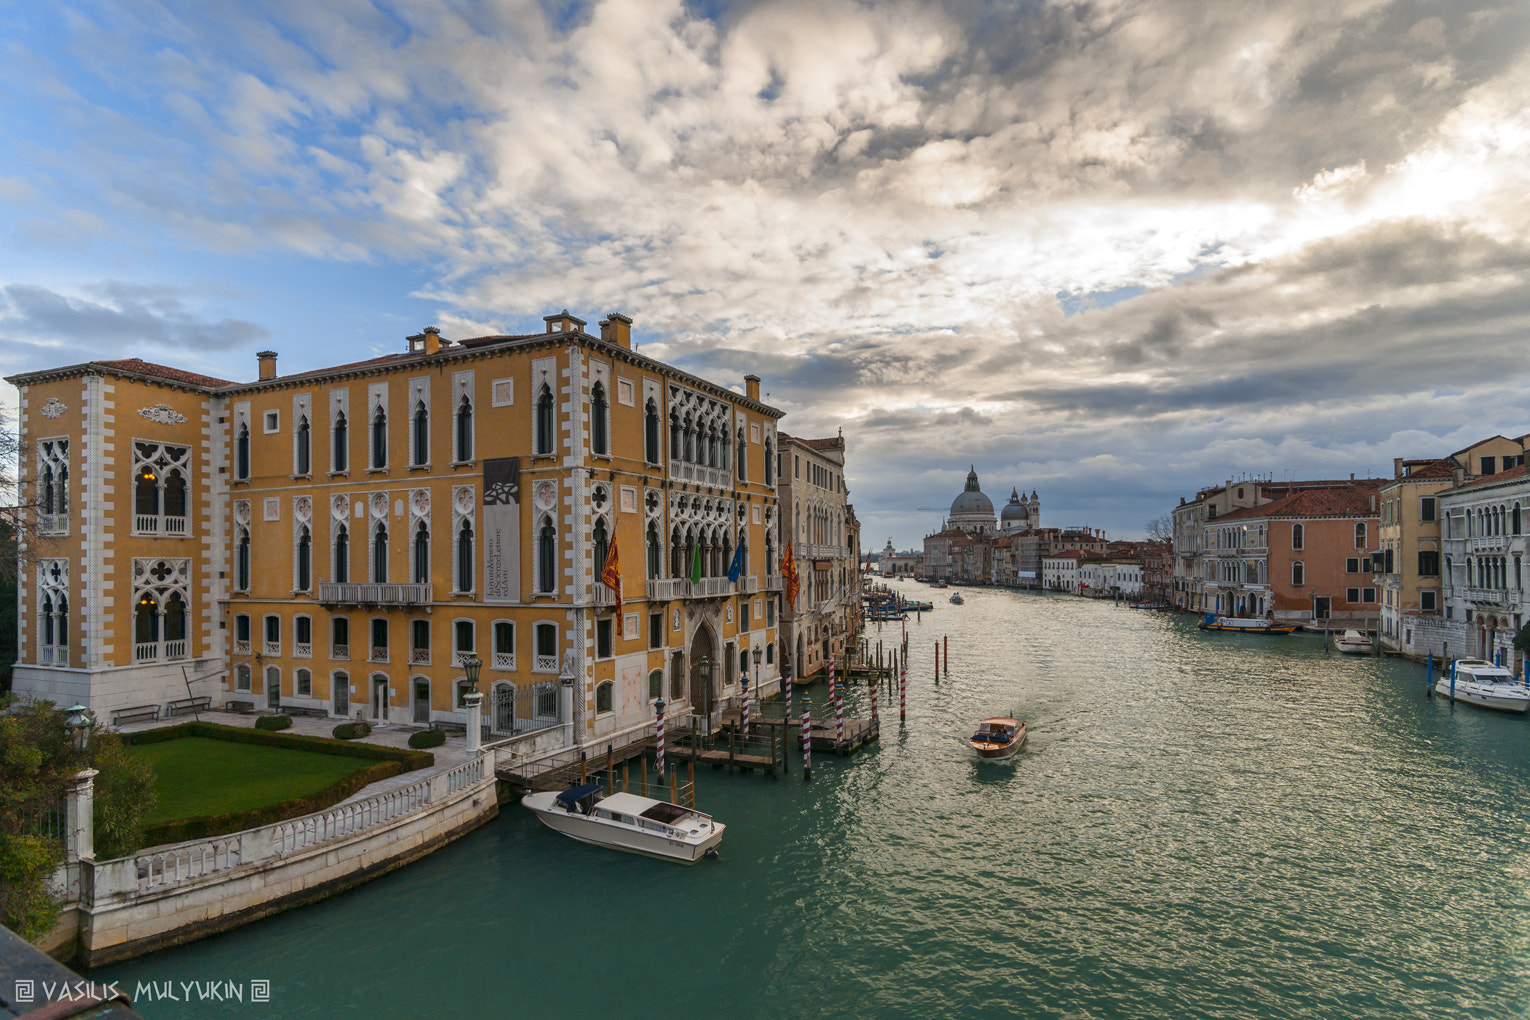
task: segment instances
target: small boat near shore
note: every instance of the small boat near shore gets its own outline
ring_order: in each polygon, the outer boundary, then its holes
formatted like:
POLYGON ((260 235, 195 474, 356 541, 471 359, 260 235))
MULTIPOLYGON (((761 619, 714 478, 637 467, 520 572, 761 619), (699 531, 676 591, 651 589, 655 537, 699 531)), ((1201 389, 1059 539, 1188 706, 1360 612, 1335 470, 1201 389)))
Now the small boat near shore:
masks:
POLYGON ((1288 635, 1295 631, 1296 625, 1276 625, 1273 620, 1217 616, 1208 612, 1198 625, 1198 629, 1214 631, 1226 631, 1255 634, 1288 635))
POLYGON ((625 792, 605 795, 599 784, 588 784, 560 792, 531 793, 522 798, 521 804, 536 813, 545 826, 582 842, 690 864, 715 852, 726 826, 695 810, 625 792))
POLYGON ((1522 713, 1530 709, 1530 689, 1516 681, 1510 669, 1479 659, 1458 659, 1453 662, 1450 670, 1441 675, 1435 686, 1436 692, 1457 701, 1497 710, 1522 713))
POLYGON ((1027 738, 1027 725, 1025 721, 1010 717, 990 717, 981 722, 976 733, 969 739, 969 743, 981 759, 998 759, 1012 756, 1023 746, 1027 738))
POLYGON ((1339 651, 1346 654, 1367 655, 1373 651, 1372 641, 1368 635, 1353 629, 1347 629, 1341 634, 1335 635, 1332 640, 1339 651))

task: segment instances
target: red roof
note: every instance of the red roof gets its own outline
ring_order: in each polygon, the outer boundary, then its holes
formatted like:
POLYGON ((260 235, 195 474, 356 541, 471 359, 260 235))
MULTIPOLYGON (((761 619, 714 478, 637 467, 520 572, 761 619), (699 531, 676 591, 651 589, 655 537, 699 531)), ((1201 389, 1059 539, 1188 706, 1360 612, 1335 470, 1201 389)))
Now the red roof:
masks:
POLYGON ((1453 476, 1454 467, 1448 458, 1410 461, 1403 461, 1404 465, 1409 469, 1403 478, 1449 478, 1453 476))
POLYGON ((1530 466, 1524 465, 1516 465, 1516 466, 1494 474, 1480 477, 1466 482, 1456 487, 1456 491, 1464 490, 1508 481, 1522 477, 1530 476, 1530 466))
POLYGON ((1221 523, 1230 520, 1303 517, 1375 517, 1379 512, 1372 505, 1376 490, 1382 483, 1381 479, 1357 480, 1346 488, 1323 488, 1300 491, 1261 506, 1238 509, 1219 516, 1206 524, 1221 523))

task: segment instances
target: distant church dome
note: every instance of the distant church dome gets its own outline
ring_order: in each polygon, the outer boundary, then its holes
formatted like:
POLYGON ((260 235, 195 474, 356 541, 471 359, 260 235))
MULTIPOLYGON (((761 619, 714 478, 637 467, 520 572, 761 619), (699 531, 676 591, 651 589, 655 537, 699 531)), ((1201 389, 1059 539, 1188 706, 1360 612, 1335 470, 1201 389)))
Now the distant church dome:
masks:
POLYGON ((1029 507, 1019 498, 1017 490, 1013 490, 1010 499, 1001 513, 1000 517, 1001 521, 1029 521, 1029 507))
POLYGON ((980 490, 978 478, 974 466, 968 475, 964 491, 952 502, 950 516, 953 520, 959 517, 983 516, 991 521, 994 516, 994 509, 990 500, 980 490))

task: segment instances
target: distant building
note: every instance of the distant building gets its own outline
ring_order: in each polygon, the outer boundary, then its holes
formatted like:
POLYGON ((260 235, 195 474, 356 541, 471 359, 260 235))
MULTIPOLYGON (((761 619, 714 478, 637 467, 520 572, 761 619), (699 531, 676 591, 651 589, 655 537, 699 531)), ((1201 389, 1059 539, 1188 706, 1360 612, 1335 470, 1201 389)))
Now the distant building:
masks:
POLYGON ((830 658, 843 662, 846 645, 859 632, 861 555, 859 531, 844 479, 845 442, 842 436, 823 439, 803 439, 778 432, 780 446, 777 494, 783 517, 784 533, 792 543, 801 589, 796 601, 783 607, 782 636, 795 677, 808 677, 819 673, 830 658))
POLYGON ((924 560, 923 552, 912 550, 896 552, 890 537, 882 553, 878 565, 880 573, 885 576, 912 576, 917 574, 924 560))
MULTIPOLYGON (((1026 500, 1014 489, 1002 512, 996 515, 992 502, 981 490, 974 466, 967 477, 963 492, 956 497, 939 531, 926 537, 922 565, 916 568, 920 576, 937 580, 945 579, 973 583, 1019 583, 1020 571, 1014 556, 1014 539, 1040 529, 1040 502, 1035 492, 1026 500)), ((1029 587, 1037 585, 1038 567, 1032 567, 1029 587)))

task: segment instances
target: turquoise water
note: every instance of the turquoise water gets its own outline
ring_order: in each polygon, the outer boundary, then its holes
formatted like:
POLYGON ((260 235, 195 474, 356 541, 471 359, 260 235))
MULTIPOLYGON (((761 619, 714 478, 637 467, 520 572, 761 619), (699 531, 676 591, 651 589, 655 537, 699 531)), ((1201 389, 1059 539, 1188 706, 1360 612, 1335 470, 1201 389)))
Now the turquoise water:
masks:
MULTIPOLYGON (((132 991, 137 981, 272 981, 269 1004, 138 1003, 145 1017, 712 1016, 1171 1018, 1523 1017, 1530 1008, 1530 721, 1425 698, 1423 666, 1324 654, 1318 637, 1263 638, 1197 632, 1192 619, 1060 596, 968 589, 965 607, 939 606, 910 627, 909 724, 884 703, 881 745, 847 760, 819 756, 809 785, 795 762, 787 779, 702 771, 697 802, 730 826, 719 859, 687 867, 587 847, 550 832, 518 808, 431 858, 318 905, 92 974, 132 991), (982 716, 1013 711, 1031 722, 1030 744, 1014 761, 977 763, 962 742, 982 716), (932 644, 949 634, 952 669, 935 685, 932 644)), ((863 715, 867 691, 853 689, 850 710, 863 715)), ((895 623, 868 632, 895 641, 895 623)))

